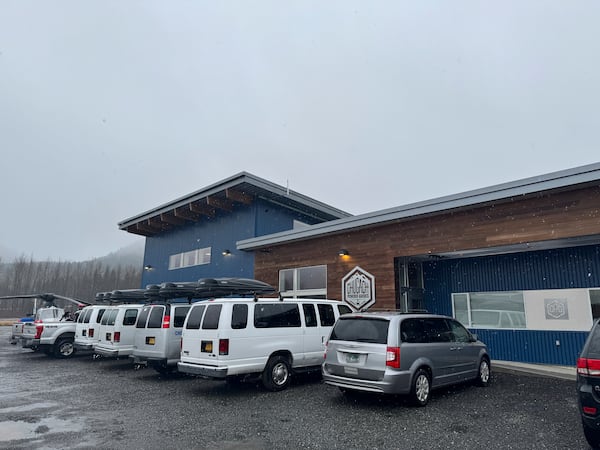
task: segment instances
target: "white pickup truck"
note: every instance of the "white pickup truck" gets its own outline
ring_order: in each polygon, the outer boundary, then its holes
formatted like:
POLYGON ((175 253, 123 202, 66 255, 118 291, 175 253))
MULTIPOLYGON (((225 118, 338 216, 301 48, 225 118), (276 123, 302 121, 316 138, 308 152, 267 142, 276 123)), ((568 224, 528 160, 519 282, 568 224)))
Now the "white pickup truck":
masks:
POLYGON ((49 355, 53 355, 60 358, 67 358, 71 356, 76 352, 73 344, 76 327, 76 316, 66 313, 64 309, 53 306, 38 309, 34 322, 24 323, 21 337, 22 347, 36 350, 43 351, 49 355))

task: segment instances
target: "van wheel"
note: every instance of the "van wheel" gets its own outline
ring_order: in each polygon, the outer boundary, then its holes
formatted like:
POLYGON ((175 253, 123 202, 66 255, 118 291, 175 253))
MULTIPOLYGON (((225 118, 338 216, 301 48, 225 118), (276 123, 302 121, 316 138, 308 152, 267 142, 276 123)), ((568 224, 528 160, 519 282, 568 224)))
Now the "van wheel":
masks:
POLYGON ((486 387, 490 384, 489 383, 491 374, 491 370, 488 358, 483 357, 481 360, 479 365, 478 374, 476 381, 477 386, 486 387))
POLYGON ((427 371, 423 369, 419 369, 414 377, 411 392, 411 399, 413 403, 417 406, 425 406, 428 402, 430 398, 431 392, 431 382, 430 377, 427 371))
POLYGON ((289 361, 285 357, 279 356, 274 356, 269 359, 262 374, 262 382, 265 388, 271 391, 280 391, 284 389, 289 385, 291 374, 289 361))
POLYGON ((75 350, 73 343, 73 338, 63 338, 56 343, 54 347, 54 353, 56 357, 61 358, 66 358, 70 357, 74 354, 75 350))

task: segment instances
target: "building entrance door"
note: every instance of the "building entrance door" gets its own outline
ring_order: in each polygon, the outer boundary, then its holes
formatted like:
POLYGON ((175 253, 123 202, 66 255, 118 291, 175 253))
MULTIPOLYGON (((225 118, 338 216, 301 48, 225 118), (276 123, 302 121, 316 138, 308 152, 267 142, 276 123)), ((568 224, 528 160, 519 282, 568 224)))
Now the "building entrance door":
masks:
POLYGON ((394 264, 395 268, 396 300, 396 309, 404 312, 415 311, 425 311, 423 274, 422 263, 418 261, 412 261, 408 258, 395 258, 394 264))

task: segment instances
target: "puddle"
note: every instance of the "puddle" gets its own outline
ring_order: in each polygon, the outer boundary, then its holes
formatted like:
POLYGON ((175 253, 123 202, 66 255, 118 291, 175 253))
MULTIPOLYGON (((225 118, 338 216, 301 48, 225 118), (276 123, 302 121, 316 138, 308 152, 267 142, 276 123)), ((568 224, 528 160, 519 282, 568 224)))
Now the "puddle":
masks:
POLYGON ((35 403, 19 406, 3 408, 0 408, 0 413, 23 412, 40 409, 47 409, 56 407, 59 405, 56 403, 47 402, 43 403, 35 403))
POLYGON ((45 418, 35 423, 31 423, 20 421, 17 422, 11 421, 0 422, 0 428, 2 431, 0 434, 0 442, 6 442, 16 440, 21 440, 39 438, 43 436, 56 433, 75 432, 80 432, 83 428, 82 424, 55 418, 45 418))

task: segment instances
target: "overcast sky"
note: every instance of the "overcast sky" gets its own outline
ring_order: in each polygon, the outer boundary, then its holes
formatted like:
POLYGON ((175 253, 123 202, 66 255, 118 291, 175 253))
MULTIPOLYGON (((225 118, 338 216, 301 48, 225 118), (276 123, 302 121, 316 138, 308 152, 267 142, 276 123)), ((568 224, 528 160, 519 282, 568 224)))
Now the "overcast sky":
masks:
POLYGON ((52 1, 0 0, 0 107, 1 191, 0 244, 37 259, 83 260, 104 255, 143 238, 118 230, 118 222, 244 170, 356 215, 600 161, 600 1, 570 1, 347 1, 52 1))

